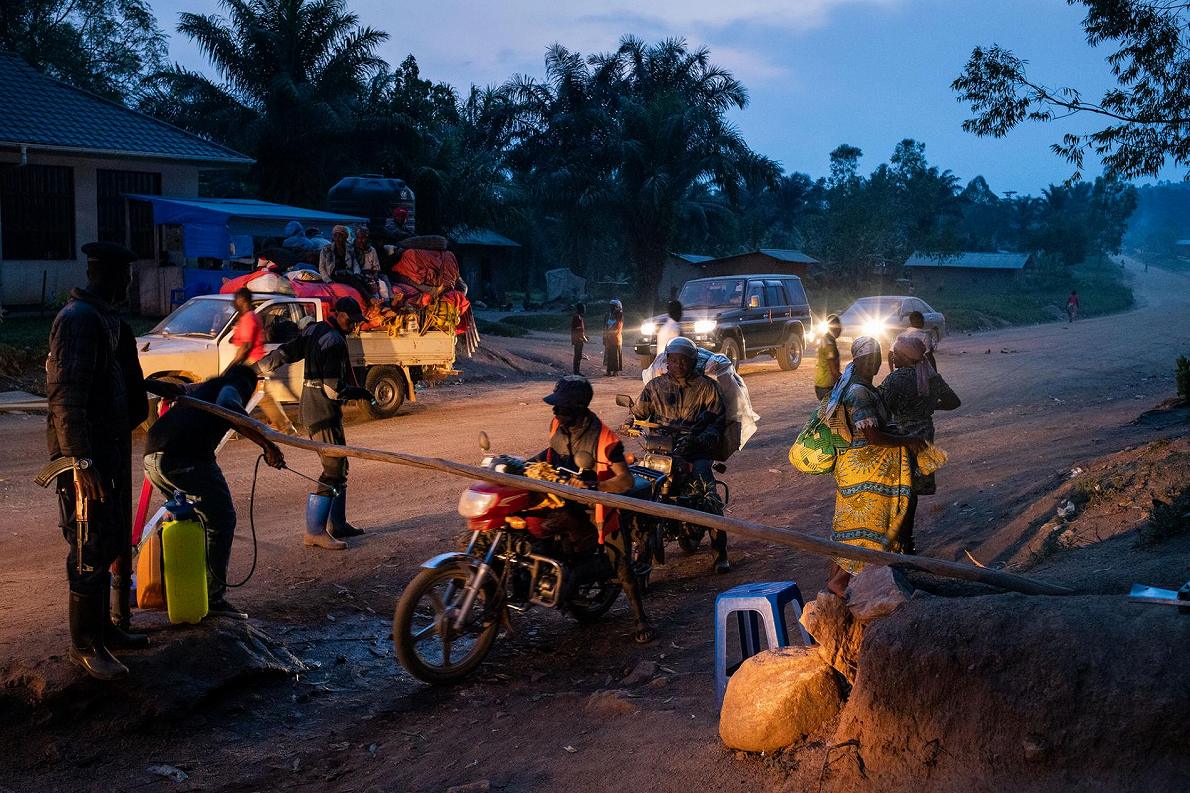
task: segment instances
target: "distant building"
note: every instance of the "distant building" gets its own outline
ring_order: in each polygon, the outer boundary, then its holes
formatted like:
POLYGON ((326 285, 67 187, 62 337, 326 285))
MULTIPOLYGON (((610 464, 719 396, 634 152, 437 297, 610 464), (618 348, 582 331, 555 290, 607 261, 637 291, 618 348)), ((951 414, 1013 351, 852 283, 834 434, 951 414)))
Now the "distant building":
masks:
POLYGON ((526 285, 523 269, 517 267, 520 244, 489 229, 469 228, 456 230, 449 237, 451 250, 455 252, 463 279, 468 285, 470 297, 495 304, 509 290, 524 290, 526 285))
POLYGON ((912 279, 915 288, 938 286, 982 287, 1008 285, 1034 266, 1036 257, 1034 253, 998 253, 965 252, 940 258, 916 252, 906 260, 904 267, 906 276, 912 279))
POLYGON ((700 277, 702 273, 700 269, 701 264, 710 261, 713 257, 689 253, 670 253, 662 272, 661 278, 658 284, 656 295, 659 300, 664 302, 675 298, 681 287, 687 280, 700 277))
POLYGON ((801 251, 788 249, 760 249, 721 257, 712 257, 689 254, 671 254, 664 270, 658 290, 658 299, 667 300, 677 295, 681 287, 687 280, 712 276, 760 273, 775 273, 805 276, 811 267, 819 261, 801 251))
POLYGON ((156 267, 162 246, 148 203, 126 200, 125 194, 198 196, 199 170, 248 166, 251 158, 110 101, 44 76, 16 55, 0 52, 0 197, 0 304, 30 305, 60 297, 84 281, 85 261, 79 250, 82 244, 96 239, 127 244, 143 258, 136 266, 137 280, 147 267, 156 267))

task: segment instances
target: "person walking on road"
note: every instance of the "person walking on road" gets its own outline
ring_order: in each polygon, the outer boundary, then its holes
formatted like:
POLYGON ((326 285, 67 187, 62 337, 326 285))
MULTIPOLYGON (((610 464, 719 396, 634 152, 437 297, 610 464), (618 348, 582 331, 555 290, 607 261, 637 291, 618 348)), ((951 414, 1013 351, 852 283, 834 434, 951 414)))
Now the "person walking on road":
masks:
MULTIPOLYGON (((282 365, 305 361, 304 381, 300 404, 301 418, 312 440, 335 445, 345 445, 342 405, 346 401, 374 399, 365 388, 349 385, 349 354, 345 336, 365 321, 360 304, 352 297, 343 297, 336 302, 332 314, 323 321, 311 324, 296 338, 265 356, 257 365, 262 373, 268 373, 282 365)), ((344 538, 361 535, 364 531, 347 522, 346 513, 348 463, 345 457, 319 455, 323 470, 316 489, 307 498, 305 545, 340 551, 347 547, 344 538), (328 519, 332 528, 327 532, 328 519)))
MULTIPOLYGON (((265 333, 260 321, 254 310, 252 291, 245 287, 236 291, 233 302, 237 312, 237 318, 231 341, 237 351, 227 370, 238 365, 254 365, 265 356, 265 333)), ((270 394, 268 380, 259 384, 262 391, 259 406, 276 430, 292 435, 296 434, 296 429, 276 400, 270 394)))
POLYGON ((580 369, 584 345, 588 340, 585 329, 585 305, 581 302, 574 304, 574 309, 571 320, 571 342, 574 348, 573 365, 573 374, 577 375, 581 374, 580 369))
POLYGON ((841 321, 837 314, 832 314, 827 317, 826 324, 826 330, 819 339, 816 359, 815 382, 815 389, 816 397, 821 400, 830 395, 835 385, 841 377, 840 362, 837 340, 842 331, 841 321))
POLYGON ((603 335, 604 353, 604 363, 607 376, 617 376, 623 368, 622 358, 623 312, 623 306, 620 300, 612 299, 609 303, 609 309, 606 317, 603 335))
MULTIPOLYGON (((208 615, 246 619, 247 615, 226 601, 227 572, 236 524, 236 513, 230 490, 216 459, 216 451, 222 439, 232 428, 226 420, 188 405, 178 405, 168 410, 148 431, 145 445, 144 466, 146 476, 168 500, 179 490, 195 500, 195 510, 205 531, 208 587, 208 615)), ((221 375, 200 383, 181 387, 185 395, 246 415, 245 407, 257 387, 256 373, 247 366, 238 363, 221 375)), ((254 430, 240 428, 239 432, 262 448, 267 465, 280 469, 284 466, 284 458, 279 448, 254 430)))
POLYGON ((657 332, 656 347, 658 355, 664 354, 670 341, 683 335, 680 324, 683 314, 683 307, 680 301, 672 300, 667 304, 667 315, 664 321, 658 327, 657 332))
POLYGON ((1079 308, 1079 298, 1076 290, 1072 290, 1068 298, 1066 306, 1066 310, 1068 317, 1068 323, 1072 323, 1078 318, 1079 308))
MULTIPOLYGON (((954 410, 961 406, 961 400, 927 360, 926 348, 920 339, 902 334, 895 342, 889 356, 895 370, 877 387, 879 394, 889 412, 892 423, 902 435, 923 438, 932 444, 936 434, 932 416, 935 410, 954 410)), ((915 460, 912 466, 912 494, 899 538, 902 553, 915 554, 913 530, 918 496, 936 494, 935 474, 921 474, 915 460)))
POLYGON ((130 265, 138 256, 120 244, 95 242, 81 247, 87 258, 87 287, 72 289, 68 302, 53 320, 46 363, 48 414, 47 436, 50 459, 74 458, 74 470, 62 473, 56 482, 61 528, 69 548, 66 565, 69 588, 69 659, 95 678, 107 681, 127 676, 129 670, 109 652, 109 648, 141 647, 148 643, 147 635, 127 633, 111 622, 111 564, 128 551, 131 535, 131 433, 148 415, 147 395, 132 330, 116 313, 116 306, 125 301, 131 280, 130 265), (76 476, 87 511, 86 534, 76 521, 76 476))
MULTIPOLYGON (((832 540, 838 542, 881 551, 899 551, 902 526, 909 510, 912 493, 911 455, 922 452, 927 446, 925 439, 893 433, 887 408, 871 380, 881 369, 882 355, 878 340, 864 336, 852 343, 852 361, 844 371, 821 414, 828 418, 838 409, 842 410, 852 440, 850 446, 837 451, 834 473, 837 488, 835 510, 832 523, 832 540)), ((843 596, 851 577, 863 568, 863 563, 839 557, 831 565, 826 586, 832 593, 843 596)))

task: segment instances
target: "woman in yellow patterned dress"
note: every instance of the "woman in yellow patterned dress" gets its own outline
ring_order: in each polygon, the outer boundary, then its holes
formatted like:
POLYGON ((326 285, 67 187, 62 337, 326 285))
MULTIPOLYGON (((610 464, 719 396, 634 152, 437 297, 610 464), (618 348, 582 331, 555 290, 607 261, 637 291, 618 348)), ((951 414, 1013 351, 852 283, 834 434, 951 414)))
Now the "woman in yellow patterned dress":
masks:
MULTIPOLYGON (((832 533, 833 541, 881 551, 899 551, 898 538, 912 496, 911 454, 925 450, 926 440, 916 437, 888 433, 889 417, 872 379, 881 369, 882 357, 879 343, 871 337, 859 337, 852 344, 852 360, 833 390, 824 414, 828 416, 836 409, 843 410, 852 438, 850 447, 838 450, 834 471, 837 487, 832 533)), ((863 563, 839 558, 832 563, 827 585, 829 590, 842 596, 852 575, 863 568, 863 563)))

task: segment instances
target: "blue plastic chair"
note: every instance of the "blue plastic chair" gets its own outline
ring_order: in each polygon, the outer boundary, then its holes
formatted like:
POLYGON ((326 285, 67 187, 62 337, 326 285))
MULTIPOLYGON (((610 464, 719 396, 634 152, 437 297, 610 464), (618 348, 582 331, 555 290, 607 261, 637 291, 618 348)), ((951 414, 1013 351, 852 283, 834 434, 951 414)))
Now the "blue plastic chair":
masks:
POLYGON ((787 605, 792 605, 795 619, 803 644, 810 646, 814 641, 799 623, 804 601, 796 582, 784 581, 741 585, 717 596, 715 606, 715 683, 717 699, 721 704, 726 689, 727 679, 740 665, 727 666, 727 632, 729 615, 735 614, 737 621, 742 661, 760 652, 760 620, 764 622, 768 649, 789 646, 789 632, 783 611, 787 605))

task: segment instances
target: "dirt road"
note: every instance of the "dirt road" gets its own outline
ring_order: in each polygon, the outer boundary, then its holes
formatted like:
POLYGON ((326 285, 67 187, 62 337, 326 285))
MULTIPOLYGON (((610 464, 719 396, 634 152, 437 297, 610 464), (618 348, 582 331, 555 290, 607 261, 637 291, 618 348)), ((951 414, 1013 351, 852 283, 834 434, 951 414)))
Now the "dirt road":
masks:
MULTIPOLYGON (((642 649, 630 643, 623 602, 601 624, 584 628, 552 612, 525 616, 470 684, 435 691, 416 683, 395 665, 386 636, 393 602, 421 560, 449 547, 461 526, 454 507, 464 481, 412 470, 352 462, 350 517, 369 532, 346 553, 309 552, 299 546, 306 484, 290 474, 263 470, 254 511, 260 560, 256 576, 233 599, 314 668, 299 679, 216 695, 183 718, 156 720, 145 734, 107 738, 92 751, 75 752, 69 738, 97 733, 79 723, 45 730, 0 761, 0 785, 22 791, 36 779, 39 789, 436 790, 487 779, 498 790, 781 789, 782 771, 760 760, 737 760, 719 744, 711 683, 711 618, 714 593, 745 581, 793 579, 809 597, 822 584, 825 562, 755 542, 732 543, 733 573, 709 576, 710 556, 677 554, 659 574, 648 605, 660 629, 659 641, 642 649), (144 769, 160 762, 185 769, 190 780, 179 784, 159 781, 144 769), (656 664, 651 681, 631 688, 621 681, 641 658, 656 664), (623 688, 625 692, 592 702, 595 691, 623 688), (119 748, 118 759, 101 753, 100 747, 119 748)), ((985 562, 1008 557, 1022 538, 1004 535, 1003 526, 1034 496, 1059 481, 1083 460, 1152 438, 1152 431, 1127 426, 1132 417, 1173 392, 1173 359, 1190 349, 1190 278, 1152 269, 1132 274, 1141 307, 1125 315, 949 338, 939 350, 939 368, 965 403, 956 413, 937 417, 939 443, 950 453, 950 464, 939 473, 939 494, 919 509, 918 546, 923 554, 958 559, 967 548, 985 562)), ((0 417, 0 557, 7 563, 1 581, 0 653, 10 685, 35 685, 65 663, 63 553, 52 497, 28 482, 44 459, 44 417, 0 417)), ((745 364, 742 369, 761 420, 759 434, 729 465, 733 515, 826 534, 832 509, 833 481, 796 474, 785 460, 787 446, 813 405, 811 360, 798 371, 782 373, 771 360, 745 364)), ((478 430, 487 430, 499 450, 526 454, 542 447, 550 413, 541 402, 548 380, 465 384, 429 390, 394 420, 349 425, 350 443, 473 461, 478 430)), ((240 507, 240 537, 234 550, 232 576, 241 577, 249 561, 247 497, 256 456, 252 445, 238 441, 222 460, 240 507)), ((512 353, 562 368, 570 349, 561 336, 500 341, 512 353)), ((639 392, 640 378, 595 378, 595 410, 610 421, 621 418, 614 394, 639 392)), ((293 451, 289 463, 299 471, 315 473, 314 457, 293 451)), ((15 746, 16 736, 0 727, 4 746, 15 746)), ((139 658, 127 656, 135 679, 139 658)), ((171 640, 165 627, 155 641, 171 640)))

